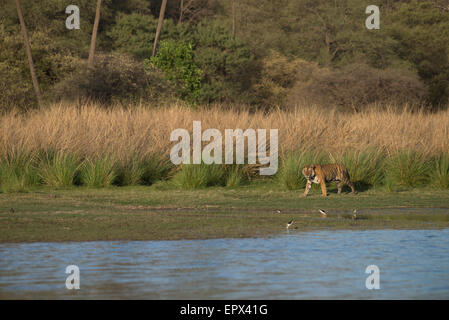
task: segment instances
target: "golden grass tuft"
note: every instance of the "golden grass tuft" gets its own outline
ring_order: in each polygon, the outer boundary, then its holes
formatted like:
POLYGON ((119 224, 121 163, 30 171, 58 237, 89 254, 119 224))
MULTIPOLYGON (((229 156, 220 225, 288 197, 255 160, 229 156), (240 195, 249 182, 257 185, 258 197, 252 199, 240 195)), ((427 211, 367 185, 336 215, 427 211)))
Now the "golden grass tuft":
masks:
POLYGON ((83 156, 93 156, 107 154, 112 154, 122 161, 128 161, 131 156, 137 155, 145 157, 157 154, 168 157, 172 144, 169 139, 171 131, 177 128, 184 128, 192 132, 192 124, 194 120, 202 120, 202 129, 217 128, 224 134, 224 129, 242 128, 279 129, 279 149, 281 154, 297 151, 322 151, 336 154, 348 151, 353 151, 379 149, 391 155, 401 151, 415 151, 425 155, 438 155, 449 150, 449 110, 433 114, 421 112, 412 112, 406 109, 401 112, 390 110, 374 110, 356 114, 340 113, 333 110, 324 110, 312 107, 298 107, 290 111, 274 110, 268 113, 260 111, 252 112, 228 108, 224 110, 218 107, 193 109, 177 105, 154 109, 139 107, 125 109, 117 107, 106 110, 92 103, 78 107, 66 102, 24 114, 13 112, 0 117, 0 155, 15 152, 32 153, 47 150, 68 152, 83 156))

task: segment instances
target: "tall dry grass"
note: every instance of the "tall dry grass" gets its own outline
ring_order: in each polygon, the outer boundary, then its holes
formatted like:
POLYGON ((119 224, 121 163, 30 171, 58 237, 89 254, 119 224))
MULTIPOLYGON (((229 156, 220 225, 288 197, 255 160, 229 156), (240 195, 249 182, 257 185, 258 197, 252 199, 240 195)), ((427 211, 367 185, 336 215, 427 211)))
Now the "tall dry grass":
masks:
POLYGON ((79 108, 69 104, 58 104, 43 110, 34 111, 24 114, 13 112, 0 117, 0 156, 12 152, 32 153, 45 150, 69 152, 82 156, 93 156, 105 154, 112 154, 120 160, 126 161, 137 155, 145 157, 157 154, 168 156, 172 144, 169 139, 171 131, 177 128, 185 128, 191 132, 193 120, 202 120, 202 129, 217 128, 224 134, 224 129, 243 128, 279 129, 279 149, 281 155, 295 151, 321 151, 337 155, 343 152, 379 149, 391 155, 401 151, 415 151, 427 156, 438 155, 449 151, 449 110, 433 114, 407 111, 377 110, 354 114, 341 113, 310 107, 299 107, 290 111, 275 110, 268 113, 260 112, 239 111, 235 109, 223 110, 219 108, 201 109, 195 110, 175 105, 170 107, 155 109, 139 107, 128 110, 117 108, 105 110, 93 104, 83 106, 79 108))
POLYGON ((225 129, 279 129, 280 165, 276 180, 283 188, 292 189, 303 188, 305 181, 300 171, 305 164, 341 162, 348 167, 353 182, 360 188, 384 186, 388 189, 415 187, 430 184, 440 188, 449 188, 449 110, 433 114, 419 112, 372 109, 363 113, 352 114, 310 107, 298 107, 290 111, 252 112, 235 108, 224 109, 220 107, 193 109, 177 105, 157 109, 138 106, 132 109, 112 108, 106 110, 94 104, 90 104, 79 107, 69 104, 58 104, 48 108, 23 114, 15 112, 0 116, 0 192, 22 192, 33 186, 45 184, 57 187, 81 184, 92 187, 104 187, 112 184, 121 185, 150 184, 162 179, 172 178, 173 183, 183 188, 195 188, 216 185, 235 187, 258 172, 257 166, 204 165, 200 166, 185 165, 174 168, 169 159, 170 148, 175 144, 170 141, 170 133, 176 128, 184 128, 192 132, 193 121, 198 120, 202 121, 202 129, 213 128, 219 129, 224 136, 225 129))

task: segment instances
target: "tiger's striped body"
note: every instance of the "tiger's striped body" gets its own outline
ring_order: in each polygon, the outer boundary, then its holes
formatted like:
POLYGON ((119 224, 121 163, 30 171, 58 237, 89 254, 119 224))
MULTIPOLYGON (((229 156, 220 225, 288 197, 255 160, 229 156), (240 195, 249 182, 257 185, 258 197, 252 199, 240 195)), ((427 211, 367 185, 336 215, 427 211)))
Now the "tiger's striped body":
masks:
POLYGON ((342 164, 333 164, 321 165, 315 164, 303 168, 302 173, 307 180, 306 188, 303 197, 307 196, 313 183, 317 184, 321 184, 322 194, 323 196, 327 196, 327 192, 326 183, 331 182, 337 182, 338 194, 341 194, 343 184, 347 184, 351 189, 353 193, 357 193, 353 185, 350 180, 348 169, 342 164))

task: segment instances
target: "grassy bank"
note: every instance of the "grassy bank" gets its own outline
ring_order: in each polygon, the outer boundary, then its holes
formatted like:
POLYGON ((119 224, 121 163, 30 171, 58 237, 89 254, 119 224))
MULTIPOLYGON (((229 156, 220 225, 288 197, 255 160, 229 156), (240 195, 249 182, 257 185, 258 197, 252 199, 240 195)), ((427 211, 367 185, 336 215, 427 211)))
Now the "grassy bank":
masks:
POLYGON ((274 184, 265 183, 235 188, 214 187, 198 190, 181 190, 166 183, 159 183, 150 187, 116 187, 93 189, 80 187, 64 189, 40 188, 28 193, 0 194, 0 242, 70 241, 113 240, 167 240, 267 236, 286 233, 285 223, 292 219, 296 221, 290 232, 327 229, 407 228, 412 229, 449 227, 449 192, 429 189, 416 189, 403 192, 384 192, 372 189, 355 195, 345 194, 338 196, 332 188, 328 198, 320 197, 318 189, 308 198, 299 198, 299 191, 279 191, 274 184), (328 218, 321 218, 318 208, 328 211, 328 218), (358 217, 353 221, 351 214, 354 208, 358 208, 358 217), (282 210, 279 215, 275 210, 282 210), (15 213, 9 212, 12 207, 15 213))
POLYGON ((0 116, 0 242, 34 241, 148 239, 191 239, 225 237, 264 236, 285 232, 285 223, 292 218, 298 221, 294 226, 301 230, 321 228, 433 228, 449 226, 447 209, 421 209, 417 211, 412 208, 449 208, 449 110, 433 114, 417 112, 373 109, 363 113, 351 114, 302 106, 290 111, 251 112, 229 108, 189 109, 178 106, 156 109, 137 107, 130 109, 112 108, 107 110, 94 106, 55 105, 47 109, 33 111, 25 114, 11 113, 0 116), (275 176, 261 178, 255 165, 190 165, 174 166, 169 159, 171 130, 184 128, 191 132, 193 120, 202 120, 202 129, 215 128, 222 132, 226 129, 279 129, 279 170, 275 176), (334 186, 329 186, 330 197, 322 198, 316 184, 307 200, 300 198, 305 182, 300 169, 309 163, 336 163, 346 164, 359 194, 338 197, 334 186), (329 209, 329 217, 323 220, 318 215, 317 208, 329 209), (349 215, 354 207, 360 210, 359 220, 353 221, 349 215), (274 210, 282 210, 282 214, 276 215, 274 210))
POLYGON ((447 190, 449 186, 449 111, 432 114, 408 111, 376 110, 356 114, 340 113, 334 111, 301 107, 289 111, 273 110, 268 113, 215 108, 193 110, 177 106, 158 109, 147 109, 142 107, 126 110, 120 108, 102 109, 94 105, 78 107, 71 105, 55 105, 47 109, 21 114, 10 113, 0 117, 0 193, 26 192, 36 186, 65 187, 76 185, 95 187, 149 185, 161 180, 169 180, 181 188, 190 189, 218 186, 236 187, 258 178, 258 169, 251 165, 222 165, 174 166, 169 159, 170 148, 175 144, 170 141, 170 133, 177 128, 184 128, 191 132, 193 120, 202 120, 202 129, 216 128, 223 132, 228 128, 279 129, 279 171, 274 178, 280 190, 296 190, 304 187, 305 181, 301 174, 302 166, 313 163, 344 163, 348 168, 352 179, 358 189, 382 188, 389 191, 428 186, 447 190))

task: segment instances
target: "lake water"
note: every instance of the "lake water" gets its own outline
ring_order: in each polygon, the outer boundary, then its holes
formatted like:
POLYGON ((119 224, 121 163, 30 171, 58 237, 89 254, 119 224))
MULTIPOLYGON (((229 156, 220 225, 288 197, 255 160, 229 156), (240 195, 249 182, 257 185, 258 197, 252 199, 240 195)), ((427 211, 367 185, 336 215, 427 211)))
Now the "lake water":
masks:
POLYGON ((198 240, 178 241, 137 241, 0 244, 0 298, 79 299, 265 299, 449 299, 449 229, 437 230, 390 230, 291 232, 268 238, 198 240), (66 290, 66 267, 73 264, 78 266, 80 271, 80 290, 66 290), (380 290, 368 290, 365 286, 366 278, 370 275, 364 272, 368 265, 377 265, 380 271, 380 290))

